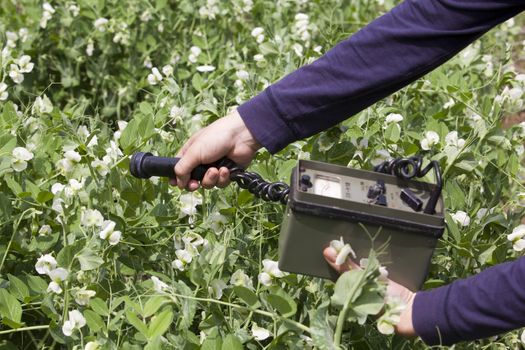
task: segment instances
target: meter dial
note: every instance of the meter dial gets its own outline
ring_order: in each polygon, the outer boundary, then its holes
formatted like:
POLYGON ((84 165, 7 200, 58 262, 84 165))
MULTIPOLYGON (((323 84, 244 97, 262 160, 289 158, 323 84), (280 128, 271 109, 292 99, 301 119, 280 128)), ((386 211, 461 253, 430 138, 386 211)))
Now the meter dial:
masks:
POLYGON ((317 175, 314 180, 314 193, 318 195, 335 198, 342 198, 342 189, 340 179, 335 177, 325 176, 321 175, 317 175))

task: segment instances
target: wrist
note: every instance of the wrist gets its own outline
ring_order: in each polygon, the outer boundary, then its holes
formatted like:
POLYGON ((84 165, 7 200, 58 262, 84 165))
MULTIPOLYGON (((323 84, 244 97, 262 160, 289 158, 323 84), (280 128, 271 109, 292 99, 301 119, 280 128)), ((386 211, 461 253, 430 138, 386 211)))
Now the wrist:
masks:
POLYGON ((238 142, 247 146, 253 150, 254 152, 263 147, 255 138, 244 122, 237 110, 235 110, 227 117, 231 119, 235 126, 235 136, 238 142))
POLYGON ((416 294, 416 293, 411 292, 407 299, 407 303, 405 308, 400 315, 400 319, 399 323, 395 327, 395 332, 399 335, 406 337, 413 337, 417 335, 414 329, 412 319, 412 314, 413 304, 416 294))

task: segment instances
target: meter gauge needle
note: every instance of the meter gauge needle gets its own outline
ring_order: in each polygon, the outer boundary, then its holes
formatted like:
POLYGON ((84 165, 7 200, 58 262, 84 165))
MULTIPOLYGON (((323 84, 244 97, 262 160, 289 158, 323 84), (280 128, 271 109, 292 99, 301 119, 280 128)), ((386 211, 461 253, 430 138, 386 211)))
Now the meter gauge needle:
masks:
POLYGON ((341 185, 339 179, 330 177, 323 176, 319 176, 315 178, 314 185, 314 193, 322 196, 334 198, 342 198, 342 190, 341 185))

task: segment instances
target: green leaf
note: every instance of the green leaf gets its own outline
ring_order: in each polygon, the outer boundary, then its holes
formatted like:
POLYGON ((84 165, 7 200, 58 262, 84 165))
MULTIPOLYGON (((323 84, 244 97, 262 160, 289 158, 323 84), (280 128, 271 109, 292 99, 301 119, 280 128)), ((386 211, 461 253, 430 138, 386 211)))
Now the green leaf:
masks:
POLYGON ((274 308, 281 314, 286 317, 294 316, 297 310, 297 306, 293 299, 283 291, 282 295, 274 294, 270 294, 266 296, 266 299, 270 305, 274 308))
POLYGON ((337 281, 334 289, 334 293, 331 299, 332 304, 339 306, 343 306, 347 300, 349 294, 353 293, 353 298, 349 301, 352 302, 358 298, 360 294, 360 290, 362 289, 363 283, 359 283, 361 276, 365 273, 364 270, 351 270, 344 273, 339 277, 337 281))
POLYGON ((235 294, 244 302, 249 306, 254 309, 259 307, 260 303, 258 298, 256 294, 251 290, 245 287, 241 286, 235 286, 234 289, 235 294))
POLYGON ((94 255, 92 251, 88 250, 85 250, 77 257, 80 263, 82 271, 86 271, 93 270, 97 268, 104 263, 104 260, 98 256, 94 255))
POLYGON ((236 336, 232 334, 228 334, 224 340, 222 344, 222 350, 243 350, 243 347, 241 342, 236 336))
POLYGON ((396 123, 392 123, 387 126, 387 127, 385 131, 385 138, 393 143, 396 143, 400 138, 401 129, 399 125, 396 123))
MULTIPOLYGON (((22 308, 20 302, 5 289, 0 289, 0 314, 2 317, 19 324, 21 322, 22 312, 22 308)), ((4 324, 6 323, 5 320, 3 320, 4 324)), ((11 328, 16 328, 15 326, 11 328)))
POLYGON ((50 200, 54 197, 52 193, 48 191, 40 191, 37 196, 36 199, 39 203, 44 203, 50 200))
MULTIPOLYGON (((185 298, 181 298, 180 302, 181 304, 181 310, 182 316, 180 322, 179 329, 188 329, 192 324, 194 320, 195 312, 196 314, 197 305, 196 301, 191 299, 185 298)), ((193 296, 193 291, 182 281, 178 281, 173 285, 180 294, 187 296, 193 296)))
POLYGON ((333 326, 329 324, 327 310, 326 306, 322 306, 314 310, 309 311, 310 320, 310 324, 311 334, 312 340, 316 349, 325 350, 340 350, 334 345, 333 341, 334 335, 333 330, 333 326))
POLYGON ((192 80, 192 86, 196 89, 194 90, 200 91, 202 90, 204 83, 204 82, 200 74, 197 73, 193 75, 192 80))
POLYGON ((94 298, 90 300, 89 304, 90 308, 98 314, 102 316, 108 316, 109 314, 109 310, 106 303, 102 299, 98 298, 94 298))
POLYGON ((88 309, 83 311, 83 314, 86 320, 87 324, 92 332, 97 332, 105 326, 104 322, 100 315, 99 315, 93 311, 88 309))
POLYGON ((143 336, 147 338, 148 336, 148 329, 144 322, 139 319, 135 313, 131 311, 127 311, 126 314, 127 321, 139 331, 143 336))
POLYGON ((154 296, 147 301, 144 307, 143 314, 144 317, 148 317, 152 315, 163 305, 167 302, 169 302, 169 301, 166 297, 162 296, 154 296))
POLYGON ((163 335, 169 328, 173 320, 173 312, 171 308, 167 308, 159 314, 154 317, 151 322, 148 329, 148 339, 151 339, 155 337, 163 335))
POLYGON ((10 292, 15 296, 16 296, 18 300, 23 301, 28 297, 30 296, 29 289, 27 285, 20 279, 14 275, 8 274, 8 278, 10 283, 9 288, 10 292))
POLYGON ((139 104, 139 110, 146 116, 148 116, 152 117, 154 113, 153 106, 152 108, 151 104, 145 101, 144 101, 139 104))
POLYGON ((48 284, 47 283, 44 279, 38 276, 28 275, 27 276, 27 283, 30 289, 36 293, 37 294, 41 294, 46 292, 48 284))

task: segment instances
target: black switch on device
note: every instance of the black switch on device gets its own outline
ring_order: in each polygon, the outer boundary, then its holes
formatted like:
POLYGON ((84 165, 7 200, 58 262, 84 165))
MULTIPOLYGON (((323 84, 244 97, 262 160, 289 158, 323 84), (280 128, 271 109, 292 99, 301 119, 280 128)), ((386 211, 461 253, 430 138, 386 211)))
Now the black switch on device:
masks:
POLYGON ((421 211, 423 203, 421 199, 420 199, 411 191, 407 188, 406 188, 401 191, 401 195, 400 196, 402 201, 415 211, 417 212, 421 211))

